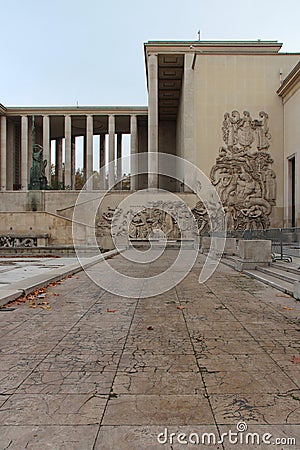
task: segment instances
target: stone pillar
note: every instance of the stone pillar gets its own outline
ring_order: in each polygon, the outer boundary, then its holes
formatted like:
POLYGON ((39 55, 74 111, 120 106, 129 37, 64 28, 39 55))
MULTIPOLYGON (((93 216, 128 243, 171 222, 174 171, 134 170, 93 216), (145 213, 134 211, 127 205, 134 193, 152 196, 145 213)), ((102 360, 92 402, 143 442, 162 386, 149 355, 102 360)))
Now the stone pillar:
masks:
POLYGON ((6 152, 7 144, 7 123, 6 118, 5 116, 1 116, 1 130, 0 149, 1 153, 0 162, 0 167, 1 173, 0 171, 1 189, 2 191, 6 190, 6 160, 7 150, 6 152))
POLYGON ((65 159, 64 176, 64 180, 65 188, 66 188, 70 189, 72 184, 71 175, 71 147, 72 143, 71 134, 71 126, 72 122, 71 117, 70 115, 66 115, 65 118, 65 159))
MULTIPOLYGON (((86 119, 86 172, 85 170, 86 176, 86 180, 87 182, 92 175, 93 173, 93 117, 92 115, 88 115, 86 119)), ((93 188, 93 180, 91 179, 86 186, 88 190, 93 188)))
POLYGON ((61 189, 63 182, 62 159, 62 138, 58 138, 57 140, 56 138, 56 155, 55 159, 56 163, 55 172, 56 181, 61 189))
POLYGON ((101 173, 100 184, 100 189, 105 189, 106 185, 105 180, 106 182, 105 176, 104 170, 105 169, 101 170, 105 165, 105 138, 107 136, 103 133, 101 133, 99 139, 99 173, 101 173))
POLYGON ((29 182, 28 177, 28 117, 26 116, 22 116, 21 119, 21 189, 23 190, 27 190, 29 182))
POLYGON ((7 143, 6 147, 7 151, 6 152, 6 190, 13 190, 14 176, 14 169, 15 147, 15 134, 14 123, 8 121, 7 126, 7 143))
POLYGON ((131 171, 130 190, 134 190, 138 189, 138 175, 134 176, 132 175, 133 173, 138 171, 138 166, 135 155, 137 155, 138 151, 138 146, 137 125, 137 116, 132 114, 131 119, 130 129, 131 131, 131 171))
POLYGON ((50 142, 50 121, 49 116, 44 115, 43 118, 43 160, 47 160, 47 164, 45 168, 45 175, 47 179, 48 184, 50 185, 51 183, 51 163, 50 142))
POLYGON ((115 162, 114 164, 115 158, 115 116, 110 114, 109 119, 109 162, 109 167, 108 180, 110 189, 114 189, 113 188, 115 181, 115 162))
MULTIPOLYGON (((122 135, 123 134, 119 133, 117 135, 117 179, 120 180, 122 176, 122 159, 121 161, 122 155, 122 135)), ((123 182, 119 181, 116 187, 117 189, 121 190, 122 188, 122 183, 123 182)))
POLYGON ((71 189, 74 190, 75 190, 75 186, 76 162, 76 138, 77 137, 73 136, 71 138, 71 189))
POLYGON ((158 188, 158 116, 158 71, 157 54, 151 54, 148 58, 148 152, 153 152, 154 154, 148 156, 148 188, 158 188))

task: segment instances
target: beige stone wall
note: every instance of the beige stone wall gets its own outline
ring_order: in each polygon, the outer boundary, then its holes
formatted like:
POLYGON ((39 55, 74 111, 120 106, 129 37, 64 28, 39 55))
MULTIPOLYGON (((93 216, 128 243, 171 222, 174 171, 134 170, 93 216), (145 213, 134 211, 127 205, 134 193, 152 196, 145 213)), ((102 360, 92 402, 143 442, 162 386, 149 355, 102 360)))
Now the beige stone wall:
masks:
MULTIPOLYGON (((7 234, 31 235, 48 234, 49 236, 49 245, 56 246, 72 245, 73 242, 72 237, 72 221, 55 215, 43 212, 0 212, 0 235, 7 234)), ((84 227, 81 227, 82 244, 85 244, 86 231, 84 227)))
MULTIPOLYGON (((228 111, 237 110, 242 114, 244 110, 248 110, 253 118, 257 118, 260 111, 266 111, 269 115, 269 126, 272 137, 270 151, 274 160, 273 167, 277 175, 277 204, 272 213, 272 226, 282 225, 284 193, 283 118, 283 104, 276 92, 280 84, 280 71, 284 78, 298 61, 299 55, 284 54, 264 55, 257 55, 253 54, 245 55, 223 54, 197 55, 194 70, 194 93, 193 100, 190 104, 190 108, 194 110, 194 115, 189 114, 189 120, 194 120, 193 126, 196 131, 195 141, 196 151, 196 162, 199 168, 208 176, 218 154, 219 147, 223 145, 222 132, 222 125, 224 113, 228 111)), ((193 162, 193 149, 184 147, 184 157, 193 162)), ((188 113, 184 109, 183 114, 186 118, 188 113)))
POLYGON ((289 192, 288 185, 289 181, 288 166, 288 159, 295 154, 296 172, 296 225, 300 227, 300 152, 300 128, 299 124, 300 110, 300 81, 297 87, 292 93, 292 95, 288 96, 284 102, 284 172, 285 178, 284 182, 285 208, 285 225, 290 227, 290 214, 288 210, 288 198, 289 192))

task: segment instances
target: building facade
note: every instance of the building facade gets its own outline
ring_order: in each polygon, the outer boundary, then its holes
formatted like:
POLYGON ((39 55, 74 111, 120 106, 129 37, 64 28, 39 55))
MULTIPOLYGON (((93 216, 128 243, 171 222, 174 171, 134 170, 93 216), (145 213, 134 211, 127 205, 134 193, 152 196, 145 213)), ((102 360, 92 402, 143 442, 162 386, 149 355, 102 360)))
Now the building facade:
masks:
MULTIPOLYGON (((110 183, 121 174, 122 135, 130 135, 130 154, 149 153, 146 174, 131 177, 130 190, 157 188, 189 194, 191 189, 184 185, 159 174, 157 153, 172 154, 187 160, 202 170, 215 186, 225 207, 227 226, 232 230, 289 226, 300 226, 299 187, 297 179, 300 174, 299 151, 300 140, 298 122, 300 115, 300 78, 299 53, 282 53, 280 44, 275 41, 234 42, 218 41, 175 42, 171 41, 150 41, 144 45, 148 95, 148 107, 0 107, 0 166, 1 212, 32 212, 32 196, 41 199, 36 202, 34 211, 42 211, 60 215, 76 201, 76 138, 83 137, 83 170, 86 181, 94 171, 94 136, 98 135, 99 169, 111 162, 107 176, 110 183), (41 145, 45 165, 45 175, 52 188, 42 193, 30 193, 29 189, 34 145, 41 145)), ((96 189, 106 189, 106 181, 103 177, 96 189)), ((122 187, 120 183, 113 188, 119 192, 122 187)), ((86 190, 93 190, 93 185, 88 185, 86 190)))

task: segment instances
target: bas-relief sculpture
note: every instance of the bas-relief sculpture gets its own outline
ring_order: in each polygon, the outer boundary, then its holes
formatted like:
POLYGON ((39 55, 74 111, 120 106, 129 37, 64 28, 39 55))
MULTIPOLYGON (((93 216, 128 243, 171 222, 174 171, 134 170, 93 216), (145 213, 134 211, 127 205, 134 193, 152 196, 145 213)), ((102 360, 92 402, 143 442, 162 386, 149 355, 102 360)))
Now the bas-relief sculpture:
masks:
POLYGON ((273 162, 269 152, 271 141, 268 123, 268 114, 263 111, 259 113, 259 119, 253 119, 248 111, 244 111, 242 115, 237 111, 233 111, 230 116, 229 112, 225 112, 222 128, 224 144, 219 150, 219 154, 216 160, 216 164, 211 168, 210 179, 217 190, 226 212, 226 223, 228 231, 256 229, 266 229, 270 223, 269 217, 272 210, 272 206, 276 204, 276 174, 271 167, 273 162))
POLYGON ((37 238, 15 237, 7 235, 8 236, 0 236, 0 247, 13 248, 35 247, 37 247, 37 238))
MULTIPOLYGON (((268 113, 261 111, 258 119, 253 119, 248 111, 244 111, 242 115, 236 110, 231 113, 225 112, 222 127, 224 145, 219 150, 219 154, 210 173, 210 178, 218 193, 225 211, 226 226, 228 231, 259 229, 264 229, 268 227, 270 222, 269 217, 273 207, 276 203, 276 174, 271 167, 273 162, 269 152, 271 141, 268 123, 268 113)), ((110 235, 117 236, 127 236, 131 239, 147 240, 162 231, 167 239, 182 239, 194 237, 196 232, 193 226, 187 206, 182 202, 171 202, 157 201, 141 206, 137 212, 134 207, 125 213, 119 208, 108 207, 106 211, 101 214, 97 221, 98 237, 110 235)), ((211 233, 212 228, 216 231, 223 229, 224 221, 223 215, 215 203, 206 198, 206 207, 201 200, 191 209, 199 234, 211 233)), ((201 195, 201 185, 195 188, 196 194, 201 195)))
POLYGON ((162 236, 168 240, 183 239, 190 239, 198 232, 192 215, 183 201, 165 201, 159 200, 157 201, 149 201, 145 205, 137 207, 136 205, 124 212, 119 207, 115 208, 108 207, 102 214, 97 222, 98 237, 105 236, 111 233, 113 237, 127 236, 132 240, 137 240, 160 239, 162 236))

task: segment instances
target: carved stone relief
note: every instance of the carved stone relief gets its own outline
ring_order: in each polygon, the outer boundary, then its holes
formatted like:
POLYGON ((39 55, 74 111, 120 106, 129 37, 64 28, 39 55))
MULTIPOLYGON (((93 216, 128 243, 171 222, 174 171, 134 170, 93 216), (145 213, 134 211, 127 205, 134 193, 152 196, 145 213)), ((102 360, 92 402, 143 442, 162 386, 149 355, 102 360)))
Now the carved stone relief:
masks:
POLYGON ((11 248, 20 247, 37 247, 37 238, 21 237, 15 237, 11 236, 7 235, 9 236, 0 236, 0 247, 7 247, 11 248))
POLYGON ((167 240, 182 239, 190 239, 196 231, 195 224, 192 216, 184 202, 177 201, 171 202, 165 202, 160 200, 155 202, 150 201, 144 206, 133 206, 128 210, 123 212, 121 208, 109 208, 101 214, 97 224, 97 236, 101 237, 111 233, 113 237, 127 236, 132 240, 147 240, 150 238, 161 238, 163 235, 167 240))
MULTIPOLYGON (((271 140, 268 123, 268 114, 263 111, 259 113, 259 119, 253 119, 248 111, 244 111, 242 116, 238 111, 234 111, 230 114, 225 112, 222 126, 223 138, 225 145, 220 148, 216 163, 211 169, 210 178, 217 190, 226 212, 226 224, 229 231, 267 228, 270 223, 269 217, 272 210, 272 206, 276 204, 276 174, 271 167, 273 162, 269 152, 271 140)), ((198 215, 206 218, 203 212, 198 215)))

